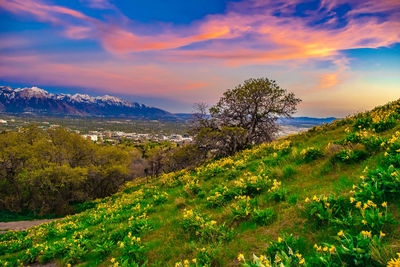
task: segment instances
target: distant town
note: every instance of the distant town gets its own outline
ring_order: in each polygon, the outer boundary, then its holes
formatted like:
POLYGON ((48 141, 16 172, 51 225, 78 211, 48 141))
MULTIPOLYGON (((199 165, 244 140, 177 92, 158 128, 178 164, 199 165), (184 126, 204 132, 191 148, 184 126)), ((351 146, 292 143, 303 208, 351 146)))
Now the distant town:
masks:
MULTIPOLYGON (((191 143, 192 137, 187 134, 188 124, 185 122, 169 122, 154 120, 143 121, 139 120, 108 119, 73 117, 31 117, 11 116, 7 114, 0 117, 0 131, 8 131, 21 129, 30 125, 36 125, 43 129, 64 127, 71 131, 79 134, 83 137, 94 142, 99 142, 118 143, 124 140, 129 140, 134 143, 140 143, 148 141, 159 142, 167 141, 182 144, 191 143)), ((303 131, 305 131, 311 127, 320 123, 319 121, 314 121, 307 123, 298 123, 300 119, 296 119, 297 124, 288 124, 284 121, 281 125, 278 137, 297 133, 303 131)))
POLYGON ((24 118, 15 117, 6 119, 2 118, 0 120, 0 131, 15 130, 19 130, 30 125, 36 125, 40 128, 44 129, 53 128, 64 127, 71 131, 79 134, 83 137, 94 142, 106 142, 113 143, 118 142, 123 139, 128 139, 138 143, 146 141, 152 141, 157 142, 168 141, 176 143, 188 143, 192 141, 192 138, 184 132, 185 125, 181 123, 178 128, 176 127, 177 132, 173 132, 169 123, 152 122, 166 127, 158 129, 151 127, 151 122, 138 121, 106 120, 102 121, 104 125, 105 129, 101 129, 104 127, 97 127, 97 120, 90 118, 74 118, 72 124, 70 120, 63 118, 50 118, 54 121, 46 121, 45 118, 24 118), (120 125, 122 124, 126 127, 116 127, 116 125, 120 125), (135 127, 139 131, 132 131, 135 127), (56 124, 54 120, 59 121, 56 124), (146 124, 146 128, 142 126, 146 124), (110 130, 114 128, 116 130, 110 130), (125 129, 124 131, 120 129, 125 129))

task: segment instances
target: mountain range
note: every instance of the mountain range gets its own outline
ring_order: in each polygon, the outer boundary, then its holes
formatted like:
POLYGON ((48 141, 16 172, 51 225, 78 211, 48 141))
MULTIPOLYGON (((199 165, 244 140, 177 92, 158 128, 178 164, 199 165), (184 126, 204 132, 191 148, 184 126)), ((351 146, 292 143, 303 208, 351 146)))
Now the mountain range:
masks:
POLYGON ((94 97, 86 94, 60 94, 50 93, 38 87, 30 87, 14 89, 8 86, 0 86, 0 112, 13 113, 27 113, 45 115, 64 115, 87 116, 118 117, 122 117, 140 119, 180 119, 173 114, 161 109, 134 102, 129 102, 117 97, 107 95, 94 97))
MULTIPOLYGON (((139 103, 126 101, 118 97, 108 95, 92 97, 86 94, 60 94, 50 93, 38 87, 27 87, 14 89, 8 86, 0 86, 0 112, 6 113, 63 116, 81 116, 104 117, 129 118, 134 119, 168 120, 187 121, 191 118, 191 113, 180 113, 174 114, 159 108, 149 106, 139 103)), ((285 125, 289 125, 299 127, 309 127, 325 123, 329 123, 336 119, 335 117, 325 118, 299 117, 294 117, 290 119, 280 118, 279 123, 285 125)))

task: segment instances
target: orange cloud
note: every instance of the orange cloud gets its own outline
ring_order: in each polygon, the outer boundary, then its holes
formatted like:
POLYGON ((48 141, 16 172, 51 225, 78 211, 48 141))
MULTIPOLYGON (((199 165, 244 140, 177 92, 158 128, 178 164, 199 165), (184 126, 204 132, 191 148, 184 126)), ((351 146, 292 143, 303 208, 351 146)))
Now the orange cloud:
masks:
POLYGON ((328 73, 320 76, 320 81, 318 87, 323 89, 326 88, 334 86, 338 84, 339 82, 338 78, 338 74, 336 73, 328 73))
POLYGON ((58 63, 50 60, 43 56, 0 56, 0 72, 2 78, 13 78, 21 80, 21 73, 24 73, 23 80, 25 80, 39 84, 71 86, 69 87, 94 88, 107 92, 111 90, 116 94, 139 95, 149 95, 169 97, 172 93, 179 96, 179 92, 196 89, 208 86, 208 84, 190 77, 187 78, 179 73, 157 65, 128 65, 122 62, 109 61, 82 63, 58 63))
MULTIPOLYGON (((389 45, 400 41, 398 30, 400 26, 400 20, 394 16, 382 23, 375 18, 354 19, 349 15, 347 26, 337 29, 310 27, 306 19, 297 17, 277 17, 270 14, 266 8, 264 12, 252 14, 240 13, 240 9, 251 8, 259 8, 271 2, 268 1, 248 1, 237 3, 236 9, 231 9, 225 14, 211 15, 186 27, 166 30, 160 34, 143 36, 136 34, 134 30, 87 16, 81 12, 57 5, 51 5, 40 1, 26 0, 0 0, 0 7, 15 13, 30 13, 42 20, 63 25, 65 29, 65 35, 70 38, 75 39, 89 38, 98 40, 107 51, 118 54, 157 50, 164 50, 160 58, 170 58, 175 57, 173 61, 183 61, 211 59, 233 66, 238 65, 269 63, 274 61, 332 57, 339 54, 340 50, 364 47, 373 48, 389 45), (222 46, 217 42, 204 48, 193 49, 189 51, 175 49, 201 41, 224 40, 229 41, 222 46), (246 40, 248 34, 257 35, 257 41, 246 40), (61 16, 69 16, 81 21, 64 20, 61 16), (246 42, 236 44, 235 38, 243 38, 246 42)), ((356 6, 349 14, 356 15, 367 11, 380 12, 392 9, 399 9, 400 4, 394 0, 386 0, 380 1, 366 0, 356 6)), ((346 1, 340 0, 323 2, 328 9, 346 1)), ((288 1, 281 9, 291 9, 298 1, 288 1)), ((94 4, 104 3, 100 1, 93 1, 94 4)))

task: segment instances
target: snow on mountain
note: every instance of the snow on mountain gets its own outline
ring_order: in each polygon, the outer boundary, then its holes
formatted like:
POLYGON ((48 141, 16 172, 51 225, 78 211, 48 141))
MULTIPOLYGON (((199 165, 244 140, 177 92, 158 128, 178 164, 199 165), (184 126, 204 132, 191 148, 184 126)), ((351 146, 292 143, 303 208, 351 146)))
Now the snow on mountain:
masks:
POLYGON ((153 119, 166 118, 176 119, 177 117, 163 110, 137 103, 131 103, 118 97, 107 95, 94 97, 86 94, 58 94, 50 93, 38 87, 12 89, 10 86, 0 86, 0 111, 17 113, 22 112, 47 113, 65 115, 78 115, 99 116, 134 117, 149 118, 153 119))

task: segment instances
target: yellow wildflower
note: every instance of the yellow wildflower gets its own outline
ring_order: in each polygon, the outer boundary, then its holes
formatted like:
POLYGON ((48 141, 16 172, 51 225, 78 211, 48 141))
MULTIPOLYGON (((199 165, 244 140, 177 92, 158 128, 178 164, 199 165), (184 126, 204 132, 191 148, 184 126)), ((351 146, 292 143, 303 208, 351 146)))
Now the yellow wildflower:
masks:
POLYGON ((371 237, 371 232, 369 231, 362 231, 361 234, 365 237, 371 237))
POLYGON ((243 254, 239 254, 237 258, 239 262, 240 261, 244 261, 245 259, 243 254))
POLYGON ((397 253, 397 259, 395 258, 391 259, 387 264, 387 267, 396 267, 400 266, 400 253, 397 253))

